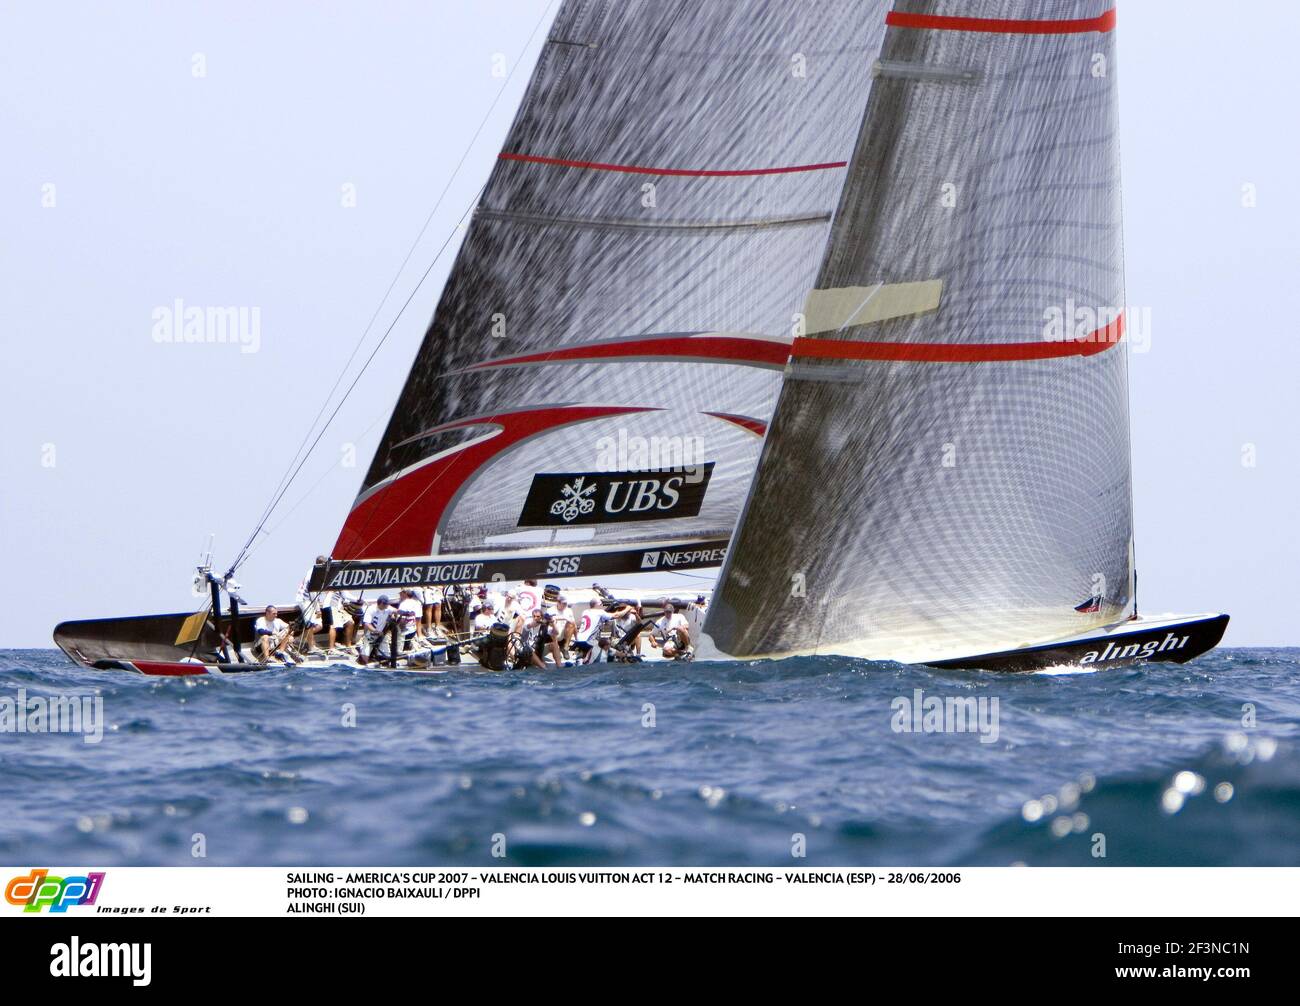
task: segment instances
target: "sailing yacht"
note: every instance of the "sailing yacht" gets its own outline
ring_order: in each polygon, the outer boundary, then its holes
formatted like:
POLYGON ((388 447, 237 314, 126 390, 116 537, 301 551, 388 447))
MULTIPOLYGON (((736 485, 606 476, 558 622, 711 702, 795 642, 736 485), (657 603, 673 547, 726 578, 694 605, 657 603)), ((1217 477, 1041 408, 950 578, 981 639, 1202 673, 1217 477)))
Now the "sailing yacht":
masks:
MULTIPOLYGON (((1227 615, 1153 616, 1137 613, 1115 58, 1116 13, 1108 0, 762 0, 598 4, 565 0, 558 14, 381 442, 333 546, 310 578, 314 592, 530 579, 587 582, 612 575, 717 575, 707 606, 695 614, 698 658, 741 659, 819 654, 1012 671, 1075 663, 1100 667, 1191 659, 1219 643, 1227 615)), ((232 570, 212 582, 210 611, 61 624, 54 638, 79 663, 158 673, 214 673, 262 666, 212 663, 212 642, 249 631, 230 589, 232 570)))

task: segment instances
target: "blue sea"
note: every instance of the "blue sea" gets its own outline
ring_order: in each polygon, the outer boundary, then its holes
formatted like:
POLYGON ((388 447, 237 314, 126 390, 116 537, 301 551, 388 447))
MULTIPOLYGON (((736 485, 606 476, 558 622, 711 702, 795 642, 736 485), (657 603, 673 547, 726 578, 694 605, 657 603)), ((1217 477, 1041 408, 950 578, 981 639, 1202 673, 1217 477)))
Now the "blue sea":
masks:
POLYGON ((163 680, 78 669, 55 650, 0 651, 0 699, 60 694, 102 696, 105 727, 99 744, 70 734, 0 733, 0 861, 7 864, 130 865, 851 865, 1300 865, 1300 649, 1219 650, 1186 666, 1009 676, 824 658, 733 664, 609 665, 551 673, 459 670, 432 678, 337 670, 163 680), (975 698, 983 714, 962 721, 945 700, 927 722, 934 699, 975 698))

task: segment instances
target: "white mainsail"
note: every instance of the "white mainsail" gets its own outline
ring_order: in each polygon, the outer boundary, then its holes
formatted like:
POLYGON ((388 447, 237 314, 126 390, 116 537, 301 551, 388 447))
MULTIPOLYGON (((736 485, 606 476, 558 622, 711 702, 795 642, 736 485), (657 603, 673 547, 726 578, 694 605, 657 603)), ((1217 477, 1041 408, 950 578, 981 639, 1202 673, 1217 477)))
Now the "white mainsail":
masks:
POLYGON ((757 0, 597 4, 573 1, 563 5, 386 432, 332 553, 334 572, 438 580, 506 575, 581 575, 652 568, 662 554, 671 568, 719 565, 749 488, 795 326, 828 236, 884 30, 885 2, 757 0))

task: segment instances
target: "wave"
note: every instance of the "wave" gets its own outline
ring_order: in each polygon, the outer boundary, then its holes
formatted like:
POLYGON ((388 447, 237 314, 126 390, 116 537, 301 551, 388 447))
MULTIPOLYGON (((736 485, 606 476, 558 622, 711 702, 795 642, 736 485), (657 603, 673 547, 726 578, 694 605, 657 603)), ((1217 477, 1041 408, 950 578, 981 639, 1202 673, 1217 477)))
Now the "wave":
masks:
POLYGON ((983 832, 978 842, 955 858, 965 865, 1096 866, 1298 866, 1300 858, 1300 754, 1292 743, 1234 732, 1210 750, 1172 771, 1141 771, 1095 780, 1088 776, 1025 802, 1020 813, 983 832))

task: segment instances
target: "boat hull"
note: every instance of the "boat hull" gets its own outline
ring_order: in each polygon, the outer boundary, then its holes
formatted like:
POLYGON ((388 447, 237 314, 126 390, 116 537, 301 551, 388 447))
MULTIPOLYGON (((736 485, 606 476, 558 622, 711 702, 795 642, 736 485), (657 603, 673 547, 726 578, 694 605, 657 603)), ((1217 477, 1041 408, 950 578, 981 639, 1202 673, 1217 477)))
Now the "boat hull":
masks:
POLYGON ((1183 664, 1217 646, 1224 635, 1230 617, 1225 614, 1137 619, 1111 627, 1092 635, 1006 651, 926 662, 926 666, 943 669, 980 670, 1011 672, 1028 672, 1056 666, 1074 665, 1084 668, 1107 669, 1134 664, 1168 662, 1183 664))
MULTIPOLYGON (((1135 664, 1169 662, 1182 664, 1210 650, 1221 641, 1230 618, 1224 614, 1140 618, 1110 626, 1094 633, 1012 650, 928 661, 923 664, 937 669, 1030 672, 1056 666, 1108 669, 1135 664)), ((278 669, 284 665, 252 663, 222 664, 195 660, 196 654, 207 655, 220 639, 210 621, 197 649, 193 644, 178 647, 174 641, 184 613, 62 623, 55 631, 55 641, 73 661, 88 668, 126 671, 161 677, 240 674, 278 669)), ((411 669, 412 673, 441 673, 443 668, 411 669)), ((332 662, 314 662, 303 666, 325 667, 332 662)), ((362 667, 348 659, 337 665, 362 667)), ((251 639, 251 621, 244 629, 251 639)))
MULTIPOLYGON (((285 669, 283 664, 209 664, 183 661, 104 660, 90 665, 92 669, 124 671, 151 677, 178 678, 188 677, 240 675, 285 669)), ((305 669, 313 670, 330 669, 364 669, 370 672, 410 675, 439 675, 449 672, 446 666, 421 668, 407 667, 391 668, 379 665, 361 665, 353 661, 336 660, 299 665, 305 669)))
MULTIPOLYGON (((210 616, 201 628, 197 639, 184 643, 177 643, 183 626, 193 613, 182 612, 61 622, 54 630, 53 640, 73 662, 88 667, 123 662, 181 663, 194 658, 210 660, 230 624, 229 617, 213 620, 210 616)), ((262 613, 260 609, 250 609, 239 617, 239 636, 246 647, 253 636, 253 623, 262 613)), ((280 608, 283 617, 291 622, 298 618, 297 606, 285 606, 280 608)))

